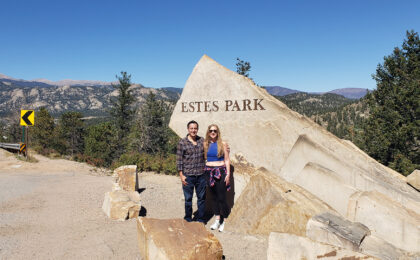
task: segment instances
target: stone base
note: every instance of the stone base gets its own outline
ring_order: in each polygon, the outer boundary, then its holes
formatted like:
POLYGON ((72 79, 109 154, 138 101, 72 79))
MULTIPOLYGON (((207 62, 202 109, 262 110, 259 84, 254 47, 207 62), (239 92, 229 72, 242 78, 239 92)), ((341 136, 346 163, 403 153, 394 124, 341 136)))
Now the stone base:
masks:
POLYGON ((102 208, 106 215, 110 218, 114 220, 119 220, 123 221, 130 218, 134 218, 139 216, 140 208, 141 210, 140 196, 138 192, 130 192, 122 190, 116 190, 118 191, 106 192, 102 208))
POLYGON ((138 217, 137 221, 138 241, 141 255, 144 260, 216 260, 222 259, 223 251, 221 244, 215 236, 207 230, 203 224, 196 222, 187 222, 182 219, 165 219, 167 220, 138 217))

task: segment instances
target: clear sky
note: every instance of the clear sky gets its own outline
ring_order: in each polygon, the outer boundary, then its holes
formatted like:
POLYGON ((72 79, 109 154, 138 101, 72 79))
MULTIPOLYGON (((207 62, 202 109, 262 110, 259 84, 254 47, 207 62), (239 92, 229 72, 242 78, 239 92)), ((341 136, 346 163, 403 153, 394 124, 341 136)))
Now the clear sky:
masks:
POLYGON ((232 1, 226 0, 156 1, 58 0, 45 1, 0 0, 0 73, 16 78, 27 79, 44 78, 55 81, 65 79, 113 81, 120 71, 126 71, 132 75, 132 81, 150 87, 183 87, 193 68, 202 55, 206 54, 231 70, 235 70, 236 57, 251 62, 250 76, 261 86, 281 86, 304 91, 326 91, 344 87, 375 88, 375 82, 371 77, 379 63, 397 46, 401 46, 406 30, 420 31, 420 1, 355 0, 307 1, 232 1))

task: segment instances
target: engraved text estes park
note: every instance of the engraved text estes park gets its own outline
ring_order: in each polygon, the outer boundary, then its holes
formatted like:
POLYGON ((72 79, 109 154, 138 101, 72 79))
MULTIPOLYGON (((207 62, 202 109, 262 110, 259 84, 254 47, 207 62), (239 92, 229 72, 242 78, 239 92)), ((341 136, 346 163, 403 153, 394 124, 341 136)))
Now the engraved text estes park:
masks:
POLYGON ((241 100, 235 100, 213 101, 201 101, 181 102, 181 112, 208 112, 231 111, 246 111, 265 110, 262 104, 264 99, 245 99, 241 100))

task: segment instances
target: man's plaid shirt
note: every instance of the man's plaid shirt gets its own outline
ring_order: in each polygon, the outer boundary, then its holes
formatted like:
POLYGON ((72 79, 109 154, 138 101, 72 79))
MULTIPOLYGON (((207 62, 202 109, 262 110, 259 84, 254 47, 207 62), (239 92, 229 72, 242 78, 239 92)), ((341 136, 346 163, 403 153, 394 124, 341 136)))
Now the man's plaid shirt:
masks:
POLYGON ((190 141, 188 139, 188 135, 179 141, 177 148, 177 152, 176 161, 178 173, 181 170, 185 176, 194 176, 203 175, 205 166, 204 155, 204 151, 203 144, 204 138, 197 136, 196 143, 197 141, 197 145, 195 145, 190 141))

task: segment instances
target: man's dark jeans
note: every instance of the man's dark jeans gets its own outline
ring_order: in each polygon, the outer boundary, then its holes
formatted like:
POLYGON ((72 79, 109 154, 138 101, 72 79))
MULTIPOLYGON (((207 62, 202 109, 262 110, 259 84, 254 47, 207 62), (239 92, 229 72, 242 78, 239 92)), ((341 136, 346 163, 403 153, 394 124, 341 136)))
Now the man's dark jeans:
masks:
POLYGON ((188 183, 186 186, 182 185, 183 190, 185 199, 185 215, 184 219, 189 222, 192 221, 192 200, 195 187, 197 198, 197 204, 198 208, 197 217, 197 221, 204 223, 205 209, 206 182, 206 179, 204 174, 197 176, 186 176, 186 182, 188 183))

